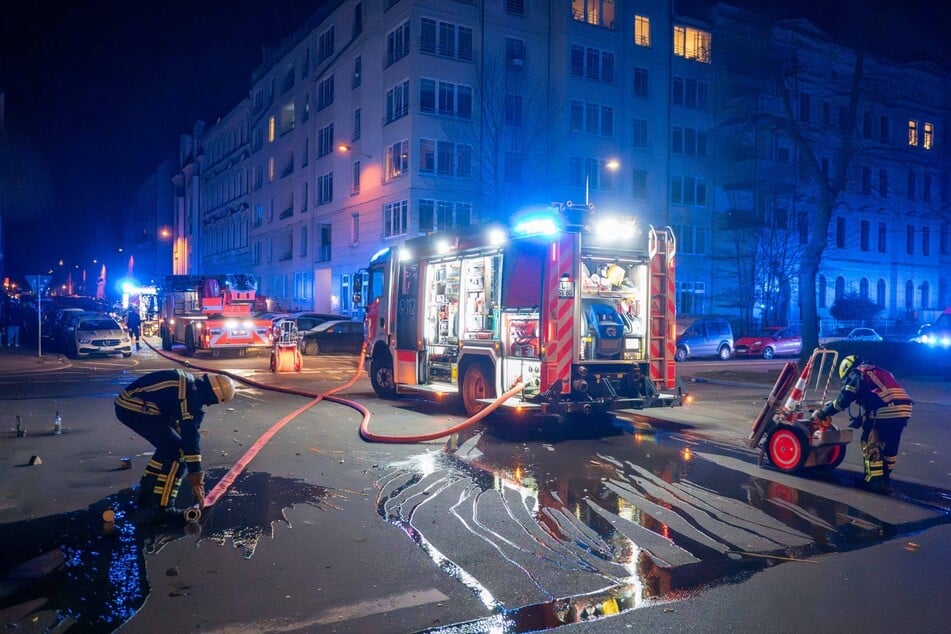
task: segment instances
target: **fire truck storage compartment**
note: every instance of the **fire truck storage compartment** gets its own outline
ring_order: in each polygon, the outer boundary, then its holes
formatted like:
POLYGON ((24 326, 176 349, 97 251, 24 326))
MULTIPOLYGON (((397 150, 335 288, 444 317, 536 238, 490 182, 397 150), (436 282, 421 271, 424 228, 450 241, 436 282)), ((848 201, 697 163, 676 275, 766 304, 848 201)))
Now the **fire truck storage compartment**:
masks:
POLYGON ((582 250, 582 285, 581 320, 586 327, 578 360, 587 362, 603 360, 646 360, 645 323, 642 312, 646 303, 646 287, 648 266, 646 261, 624 260, 595 251, 589 247, 582 250))

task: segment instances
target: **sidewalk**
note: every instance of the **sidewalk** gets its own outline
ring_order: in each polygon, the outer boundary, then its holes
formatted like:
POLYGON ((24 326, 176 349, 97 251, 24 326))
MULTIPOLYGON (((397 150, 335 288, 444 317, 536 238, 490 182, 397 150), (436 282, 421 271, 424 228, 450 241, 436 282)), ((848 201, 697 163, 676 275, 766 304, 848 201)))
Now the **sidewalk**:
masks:
POLYGON ((43 351, 42 356, 39 356, 35 348, 21 346, 16 348, 0 347, 0 375, 13 375, 60 370, 71 366, 71 360, 59 353, 43 351))

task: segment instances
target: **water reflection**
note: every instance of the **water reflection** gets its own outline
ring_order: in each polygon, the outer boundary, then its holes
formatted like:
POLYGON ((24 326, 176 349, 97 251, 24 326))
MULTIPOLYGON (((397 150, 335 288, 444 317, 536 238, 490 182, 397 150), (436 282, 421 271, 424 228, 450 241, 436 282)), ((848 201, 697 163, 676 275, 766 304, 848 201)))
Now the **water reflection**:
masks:
MULTIPOLYGON (((228 494, 206 513, 199 525, 136 525, 130 518, 136 491, 130 488, 91 505, 87 509, 3 525, 0 543, 0 629, 44 631, 75 626, 76 630, 94 634, 111 632, 134 616, 151 592, 146 572, 146 556, 158 553, 170 542, 184 538, 233 545, 246 558, 252 557, 261 539, 273 537, 273 522, 281 522, 290 527, 284 511, 301 503, 323 509, 336 508, 335 501, 343 498, 339 492, 293 479, 274 477, 264 473, 245 473, 235 482, 228 494), (103 522, 103 512, 111 508, 115 513, 115 522, 103 522)), ((212 483, 222 476, 225 470, 212 470, 207 476, 212 483)))
MULTIPOLYGON (((811 560, 825 553, 861 548, 894 536, 948 521, 948 507, 844 495, 837 473, 797 478, 755 466, 749 457, 668 432, 608 433, 562 443, 533 431, 521 435, 476 433, 452 439, 443 453, 431 452, 393 466, 380 481, 377 507, 381 517, 403 529, 448 573, 473 590, 498 616, 487 620, 435 629, 439 632, 524 632, 613 614, 652 604, 676 600, 711 585, 745 578, 764 567, 792 560, 811 560)), ((933 491, 930 500, 947 498, 933 491)))

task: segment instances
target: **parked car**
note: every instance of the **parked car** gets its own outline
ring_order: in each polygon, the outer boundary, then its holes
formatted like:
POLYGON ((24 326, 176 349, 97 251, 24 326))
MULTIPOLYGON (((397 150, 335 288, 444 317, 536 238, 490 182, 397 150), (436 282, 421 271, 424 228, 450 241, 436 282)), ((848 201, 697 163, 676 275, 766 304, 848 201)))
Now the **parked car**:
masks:
POLYGON ((53 339, 54 346, 60 351, 70 356, 74 354, 75 334, 75 330, 76 326, 81 319, 105 316, 101 313, 81 310, 69 310, 60 315, 54 324, 53 339))
POLYGON ((73 333, 74 339, 70 348, 66 353, 73 352, 70 356, 79 357, 98 355, 121 354, 125 357, 130 357, 132 353, 132 341, 128 332, 113 318, 103 315, 81 318, 76 322, 73 333))
POLYGON ((743 337, 735 341, 734 354, 738 356, 761 356, 766 359, 771 359, 777 356, 795 356, 800 354, 802 346, 802 335, 798 329, 786 327, 770 327, 755 336, 743 337))
POLYGON ((845 339, 851 341, 883 341, 883 339, 874 329, 862 327, 864 328, 853 328, 845 337, 845 339))
POLYGON ((361 351, 364 340, 364 322, 346 319, 326 321, 303 333, 299 343, 299 347, 303 355, 316 355, 326 353, 340 352, 357 354, 361 351))
POLYGON ((727 319, 713 318, 698 318, 691 320, 678 320, 678 334, 675 355, 676 361, 682 361, 692 357, 718 357, 723 360, 729 359, 733 352, 734 342, 732 327, 727 319))
POLYGON ((932 347, 941 347, 946 348, 951 347, 951 308, 948 308, 932 323, 925 324, 920 327, 915 337, 911 339, 912 342, 925 344, 932 347))
POLYGON ((298 332, 302 333, 308 331, 325 322, 341 320, 350 321, 349 317, 344 315, 325 313, 303 312, 290 314, 287 318, 292 319, 297 323, 298 332))

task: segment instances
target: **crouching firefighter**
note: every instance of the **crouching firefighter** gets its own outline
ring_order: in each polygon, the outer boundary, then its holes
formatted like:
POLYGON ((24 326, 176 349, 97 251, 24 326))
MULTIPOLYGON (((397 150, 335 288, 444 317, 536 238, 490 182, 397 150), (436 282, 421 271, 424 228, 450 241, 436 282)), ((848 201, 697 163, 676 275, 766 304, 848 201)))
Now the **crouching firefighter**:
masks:
POLYGON ((115 412, 119 421, 152 444, 156 449, 146 467, 140 483, 137 520, 145 522, 181 521, 183 513, 173 507, 185 470, 189 484, 199 506, 203 508, 205 495, 200 446, 200 426, 204 416, 203 406, 228 402, 234 395, 235 390, 231 379, 223 375, 206 374, 199 378, 184 370, 162 370, 149 373, 137 379, 125 388, 115 400, 115 412))
POLYGON ((850 427, 862 429, 861 444, 864 461, 865 477, 864 482, 869 488, 882 492, 890 492, 890 475, 896 463, 902 433, 911 415, 913 403, 902 386, 889 371, 860 360, 854 355, 848 355, 840 363, 838 373, 842 383, 841 391, 835 400, 827 403, 813 413, 813 418, 823 419, 847 409, 854 402, 859 408, 858 414, 851 417, 850 427))

